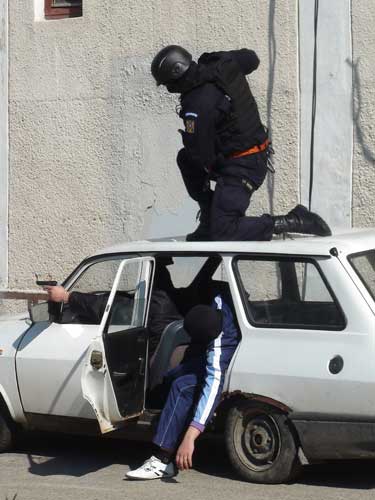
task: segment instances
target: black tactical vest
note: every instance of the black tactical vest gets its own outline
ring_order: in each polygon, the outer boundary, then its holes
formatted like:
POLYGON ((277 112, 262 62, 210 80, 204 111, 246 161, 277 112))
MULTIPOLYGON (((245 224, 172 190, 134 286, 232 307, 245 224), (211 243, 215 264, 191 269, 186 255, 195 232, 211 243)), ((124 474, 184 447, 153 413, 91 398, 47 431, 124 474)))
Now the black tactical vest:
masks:
POLYGON ((206 75, 206 82, 210 81, 223 91, 225 95, 229 97, 231 102, 230 111, 225 114, 224 118, 219 121, 217 125, 217 151, 222 153, 225 156, 229 156, 234 153, 244 151, 255 145, 263 143, 267 139, 267 134, 264 127, 261 122, 256 102, 251 92, 249 85, 245 76, 240 69, 238 63, 229 55, 221 53, 219 58, 217 54, 205 54, 204 63, 208 71, 205 71, 206 75))

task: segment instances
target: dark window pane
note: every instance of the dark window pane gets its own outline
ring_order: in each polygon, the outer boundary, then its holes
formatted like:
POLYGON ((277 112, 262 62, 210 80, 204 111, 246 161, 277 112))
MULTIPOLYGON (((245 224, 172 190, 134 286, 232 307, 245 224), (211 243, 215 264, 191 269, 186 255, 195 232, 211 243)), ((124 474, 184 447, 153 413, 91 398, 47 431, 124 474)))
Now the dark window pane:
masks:
POLYGON ((59 7, 63 8, 76 7, 80 6, 82 4, 82 0, 52 0, 51 7, 55 8, 59 8, 59 7))

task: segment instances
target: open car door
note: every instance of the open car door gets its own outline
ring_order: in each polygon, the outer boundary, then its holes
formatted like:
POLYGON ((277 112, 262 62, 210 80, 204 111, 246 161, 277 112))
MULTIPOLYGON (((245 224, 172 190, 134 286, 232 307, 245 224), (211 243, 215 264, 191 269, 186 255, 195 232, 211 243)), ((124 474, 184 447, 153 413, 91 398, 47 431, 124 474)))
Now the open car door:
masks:
POLYGON ((82 376, 82 389, 84 398, 90 403, 94 410, 102 433, 106 433, 121 427, 126 419, 140 415, 144 409, 145 387, 147 364, 148 335, 145 327, 147 318, 152 278, 154 266, 154 259, 150 257, 140 257, 123 260, 120 264, 105 310, 100 326, 98 336, 91 342, 86 355, 82 376))

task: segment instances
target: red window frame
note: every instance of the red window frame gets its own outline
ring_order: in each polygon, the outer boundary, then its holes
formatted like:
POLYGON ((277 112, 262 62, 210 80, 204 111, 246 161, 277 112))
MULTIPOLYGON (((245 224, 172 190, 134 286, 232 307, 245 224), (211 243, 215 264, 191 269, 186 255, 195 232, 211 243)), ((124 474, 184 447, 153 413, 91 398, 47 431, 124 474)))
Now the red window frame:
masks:
MULTIPOLYGON (((45 17, 48 19, 76 17, 82 16, 82 1, 80 1, 78 5, 64 6, 58 6, 54 5, 55 0, 45 0, 45 17)), ((67 0, 66 3, 69 4, 69 0, 67 0)))

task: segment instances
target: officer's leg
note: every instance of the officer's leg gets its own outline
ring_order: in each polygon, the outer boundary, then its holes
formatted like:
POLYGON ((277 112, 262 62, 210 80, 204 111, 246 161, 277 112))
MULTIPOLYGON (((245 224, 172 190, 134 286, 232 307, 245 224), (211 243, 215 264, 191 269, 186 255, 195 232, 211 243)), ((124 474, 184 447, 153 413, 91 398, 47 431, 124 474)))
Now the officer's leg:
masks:
POLYGON ((271 216, 267 214, 258 217, 244 216, 249 205, 254 189, 248 180, 231 177, 220 177, 217 181, 211 209, 210 220, 210 234, 212 240, 229 241, 239 240, 246 241, 250 240, 257 241, 270 240, 273 234, 274 222, 271 216))
POLYGON ((199 215, 200 224, 194 233, 187 235, 187 241, 202 240, 207 240, 209 237, 209 216, 213 193, 210 189, 207 174, 202 168, 194 164, 191 160, 185 149, 181 149, 177 156, 177 162, 186 188, 191 198, 198 202, 200 210, 200 217, 199 215))

